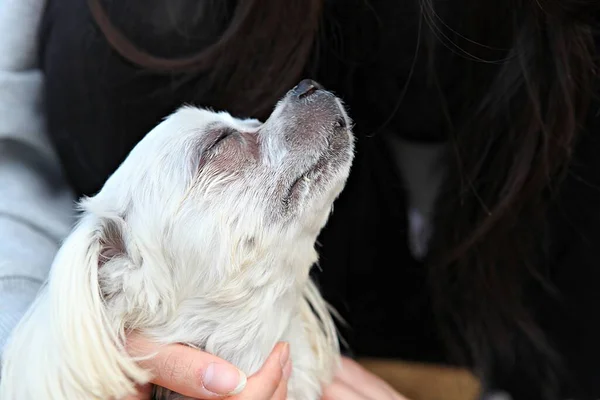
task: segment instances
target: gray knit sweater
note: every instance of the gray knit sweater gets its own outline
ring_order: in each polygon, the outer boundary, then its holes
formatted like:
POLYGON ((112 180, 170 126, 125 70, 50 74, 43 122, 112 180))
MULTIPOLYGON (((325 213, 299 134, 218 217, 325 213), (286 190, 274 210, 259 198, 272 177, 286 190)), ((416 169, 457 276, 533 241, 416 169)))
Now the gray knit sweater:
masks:
POLYGON ((31 303, 48 273, 50 265, 60 242, 67 234, 72 224, 74 199, 61 174, 59 163, 47 140, 42 112, 42 99, 43 77, 37 66, 36 53, 36 41, 40 18, 45 4, 45 0, 0 0, 0 357, 8 335, 31 303))

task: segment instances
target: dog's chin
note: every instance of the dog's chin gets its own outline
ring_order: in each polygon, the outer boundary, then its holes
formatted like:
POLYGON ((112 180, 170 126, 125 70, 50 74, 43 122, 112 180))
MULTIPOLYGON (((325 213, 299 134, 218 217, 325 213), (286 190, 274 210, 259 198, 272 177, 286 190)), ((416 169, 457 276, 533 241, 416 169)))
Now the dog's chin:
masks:
POLYGON ((320 156, 315 163, 294 179, 292 183, 285 194, 283 201, 284 206, 288 212, 293 213, 300 210, 311 209, 313 205, 323 203, 318 200, 324 200, 328 202, 333 202, 333 197, 337 196, 339 188, 346 178, 349 171, 346 165, 345 159, 350 150, 348 147, 343 150, 332 152, 330 148, 320 156))

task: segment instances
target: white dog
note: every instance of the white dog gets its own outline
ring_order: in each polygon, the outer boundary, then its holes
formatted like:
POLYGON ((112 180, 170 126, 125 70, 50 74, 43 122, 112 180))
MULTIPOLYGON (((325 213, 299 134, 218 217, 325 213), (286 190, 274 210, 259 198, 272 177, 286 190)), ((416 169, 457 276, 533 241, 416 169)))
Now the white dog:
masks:
MULTIPOLYGON (((289 341, 294 362, 288 397, 295 400, 318 400, 323 384, 330 380, 339 359, 338 339, 327 306, 309 277, 309 269, 316 261, 315 241, 345 183, 353 157, 353 138, 348 117, 339 99, 310 80, 303 81, 281 100, 266 123, 236 119, 228 114, 184 106, 161 123, 138 144, 97 195, 81 201, 82 218, 56 255, 47 284, 11 337, 3 362, 0 396, 2 400, 52 400, 119 399, 133 392, 135 383, 146 383, 151 377, 124 350, 125 333, 135 330, 161 343, 183 343, 203 349, 230 362, 249 375, 259 370, 277 341, 289 341)), ((158 389, 160 399, 176 395, 158 389)))

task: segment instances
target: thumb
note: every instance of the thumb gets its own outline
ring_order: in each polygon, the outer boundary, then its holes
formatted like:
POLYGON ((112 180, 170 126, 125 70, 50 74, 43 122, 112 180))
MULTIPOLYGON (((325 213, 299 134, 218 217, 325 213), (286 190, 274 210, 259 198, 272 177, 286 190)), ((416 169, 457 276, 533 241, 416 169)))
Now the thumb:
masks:
POLYGON ((150 382, 185 396, 197 399, 212 399, 220 397, 234 395, 241 392, 247 384, 246 375, 228 362, 203 351, 179 344, 159 345, 137 334, 131 334, 127 339, 127 350, 132 357, 146 357, 138 362, 141 367, 150 370, 155 377, 150 382))

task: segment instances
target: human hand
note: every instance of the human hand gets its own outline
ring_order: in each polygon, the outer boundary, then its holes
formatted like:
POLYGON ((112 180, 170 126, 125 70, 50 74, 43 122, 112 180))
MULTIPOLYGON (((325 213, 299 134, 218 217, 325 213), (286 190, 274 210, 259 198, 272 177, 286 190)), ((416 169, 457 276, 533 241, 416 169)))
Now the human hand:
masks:
POLYGON ((233 400, 287 400, 287 384, 292 372, 292 363, 290 357, 289 344, 280 343, 275 348, 259 372, 253 375, 249 378, 245 389, 240 394, 226 399, 233 400))
POLYGON ((133 334, 128 337, 127 349, 131 356, 141 356, 149 354, 156 354, 156 356, 140 362, 141 366, 152 371, 154 376, 150 383, 138 388, 138 394, 124 400, 149 400, 152 390, 152 384, 162 386, 182 395, 197 399, 213 399, 226 397, 230 400, 285 400, 287 395, 287 381, 291 373, 291 362, 289 355, 289 345, 281 343, 277 345, 259 372, 247 379, 245 374, 229 363, 208 353, 179 344, 160 346, 137 334, 133 334))
POLYGON ((325 390, 322 400, 409 400, 399 394, 389 385, 381 379, 368 371, 352 360, 347 358, 343 358, 341 368, 336 375, 333 382, 325 390))

